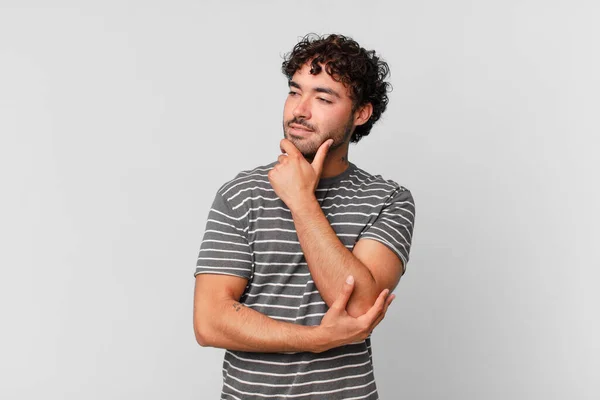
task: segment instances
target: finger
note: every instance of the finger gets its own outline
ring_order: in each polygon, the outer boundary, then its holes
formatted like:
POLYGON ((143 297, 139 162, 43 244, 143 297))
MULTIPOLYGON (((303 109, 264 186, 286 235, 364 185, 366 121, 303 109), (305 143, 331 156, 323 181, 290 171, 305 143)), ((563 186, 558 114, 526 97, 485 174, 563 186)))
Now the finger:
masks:
POLYGON ((322 171, 324 162, 326 158, 328 151, 331 146, 333 142, 333 139, 330 139, 321 144, 311 164, 319 177, 322 171))
POLYGON ((394 299, 396 295, 390 295, 386 300, 385 307, 384 305, 384 310, 379 314, 375 320, 371 325, 371 326, 369 330, 371 333, 377 325, 383 320, 387 312, 387 310, 390 305, 394 299))
POLYGON ((280 143, 280 148, 282 153, 287 153, 288 155, 301 156, 302 156, 302 154, 290 140, 286 139, 282 139, 280 143))
POLYGON ((283 154, 281 154, 278 158, 278 163, 280 163, 280 164, 284 162, 284 161, 287 157, 287 155, 283 154))
POLYGON ((351 274, 346 280, 343 285, 341 292, 333 303, 331 308, 335 308, 340 311, 345 310, 349 299, 351 295, 354 288, 354 279, 351 274))
POLYGON ((369 320, 375 320, 382 311, 385 303, 386 298, 387 298, 389 293, 389 289, 385 288, 380 294, 374 304, 367 312, 365 315, 369 320))

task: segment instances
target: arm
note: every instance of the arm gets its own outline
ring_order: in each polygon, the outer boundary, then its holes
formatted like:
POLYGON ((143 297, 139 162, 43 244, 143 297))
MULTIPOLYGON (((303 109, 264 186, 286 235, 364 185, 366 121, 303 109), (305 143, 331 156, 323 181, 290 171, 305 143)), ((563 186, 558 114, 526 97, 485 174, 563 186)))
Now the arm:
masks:
POLYGON ((251 352, 320 352, 350 343, 364 340, 383 318, 394 297, 388 295, 389 291, 383 291, 368 312, 357 318, 350 317, 345 309, 354 287, 354 279, 349 279, 343 286, 340 294, 324 317, 320 326, 304 326, 275 320, 242 305, 238 301, 246 285, 246 280, 235 276, 208 274, 198 274, 196 278, 194 301, 194 329, 197 341, 201 345, 251 352))
POLYGON ((361 239, 351 252, 342 244, 323 213, 314 194, 321 173, 328 148, 328 141, 321 145, 312 163, 308 163, 304 157, 288 139, 282 139, 281 144, 282 151, 288 153, 279 157, 279 162, 269 173, 269 179, 275 191, 291 211, 298 237, 310 271, 316 285, 325 302, 331 306, 346 276, 351 275, 355 276, 357 281, 355 291, 348 305, 348 312, 353 316, 364 314, 383 289, 393 290, 399 281, 404 266, 400 258, 385 245, 375 240, 361 239))
POLYGON ((365 239, 359 240, 352 252, 345 247, 339 239, 313 196, 302 203, 295 204, 291 210, 300 243, 303 250, 310 271, 316 285, 325 302, 331 306, 340 290, 346 276, 353 275, 356 279, 356 285, 347 308, 348 313, 353 316, 363 315, 375 301, 380 292, 385 289, 392 291, 399 281, 402 273, 402 262, 394 253, 385 246, 377 241, 365 239))

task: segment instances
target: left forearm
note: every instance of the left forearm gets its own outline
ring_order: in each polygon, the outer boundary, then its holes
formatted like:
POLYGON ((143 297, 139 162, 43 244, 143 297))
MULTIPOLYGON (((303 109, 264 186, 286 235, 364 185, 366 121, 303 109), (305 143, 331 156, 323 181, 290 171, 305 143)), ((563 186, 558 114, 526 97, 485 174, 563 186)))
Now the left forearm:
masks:
POLYGON ((357 316, 362 315, 374 302, 381 290, 377 287, 375 280, 369 269, 345 247, 339 239, 323 213, 316 199, 309 199, 301 205, 291 210, 297 233, 310 272, 322 298, 329 307, 338 295, 347 277, 351 274, 355 280, 355 288, 348 304, 347 310, 350 315, 357 316))

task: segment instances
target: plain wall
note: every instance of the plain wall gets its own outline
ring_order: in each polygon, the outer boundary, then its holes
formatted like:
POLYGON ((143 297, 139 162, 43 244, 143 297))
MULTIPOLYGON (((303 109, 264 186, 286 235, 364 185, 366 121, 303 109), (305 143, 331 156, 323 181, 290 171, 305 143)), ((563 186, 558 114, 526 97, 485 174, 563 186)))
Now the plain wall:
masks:
POLYGON ((350 160, 367 171, 394 180, 413 191, 417 214, 411 259, 386 318, 373 335, 376 380, 382 399, 600 399, 599 238, 598 140, 600 7, 596 1, 302 1, 172 1, 0 2, 0 170, 2 176, 0 310, 0 397, 4 399, 215 399, 220 396, 223 350, 199 348, 192 332, 193 273, 208 211, 217 188, 241 170, 275 161, 280 147, 282 109, 288 86, 280 70, 282 58, 306 32, 346 34, 379 53, 391 65, 393 90, 388 109, 369 135, 350 150, 350 160))

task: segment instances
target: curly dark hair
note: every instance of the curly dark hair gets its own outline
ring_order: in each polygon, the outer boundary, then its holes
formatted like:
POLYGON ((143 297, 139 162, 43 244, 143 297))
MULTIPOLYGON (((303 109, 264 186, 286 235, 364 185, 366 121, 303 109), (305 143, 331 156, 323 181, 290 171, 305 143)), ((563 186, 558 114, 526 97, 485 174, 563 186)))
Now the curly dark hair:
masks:
POLYGON ((335 80, 342 83, 351 88, 351 96, 353 103, 353 112, 365 104, 372 103, 373 111, 369 120, 362 125, 357 126, 351 137, 350 141, 356 143, 364 136, 369 134, 374 123, 379 119, 386 108, 389 100, 387 94, 392 88, 390 83, 384 81, 390 73, 388 64, 377 56, 375 51, 363 49, 354 39, 338 34, 333 34, 321 36, 311 33, 303 37, 301 41, 295 45, 292 51, 284 56, 284 60, 282 64, 282 72, 290 80, 299 69, 310 61, 311 68, 310 73, 317 76, 322 70, 321 64, 325 66, 325 71, 335 80))

